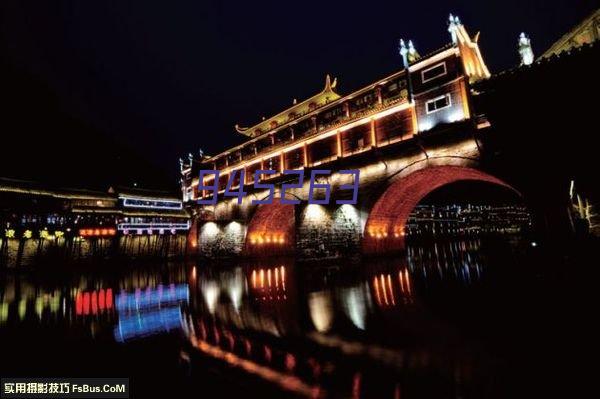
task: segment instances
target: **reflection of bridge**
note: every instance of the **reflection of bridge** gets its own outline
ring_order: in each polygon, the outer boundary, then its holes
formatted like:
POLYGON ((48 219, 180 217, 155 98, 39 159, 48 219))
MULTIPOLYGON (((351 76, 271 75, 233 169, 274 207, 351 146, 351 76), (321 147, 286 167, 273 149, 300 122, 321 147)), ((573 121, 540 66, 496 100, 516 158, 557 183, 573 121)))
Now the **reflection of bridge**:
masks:
POLYGON ((202 290, 191 290, 191 313, 184 313, 186 331, 194 350, 189 357, 200 357, 200 367, 205 367, 207 358, 240 371, 244 375, 262 380, 300 396, 319 397, 342 392, 345 397, 397 397, 401 393, 423 390, 421 379, 403 378, 404 374, 435 372, 437 378, 448 378, 458 372, 464 377, 457 385, 470 384, 469 369, 474 368, 471 357, 411 345, 414 339, 450 340, 454 349, 460 346, 452 341, 451 328, 422 311, 428 284, 440 282, 443 292, 457 284, 469 284, 474 282, 457 269, 474 269, 480 265, 468 255, 478 244, 474 241, 447 244, 434 250, 409 247, 414 260, 380 259, 349 275, 342 266, 335 271, 316 268, 310 272, 315 281, 305 282, 293 263, 261 262, 231 269, 199 269, 191 277, 202 290), (461 249, 459 254, 454 252, 454 245, 461 249), (393 345, 385 340, 392 336, 393 345))
MULTIPOLYGON (((364 253, 376 254, 404 249, 404 235, 408 216, 421 199, 438 188, 458 181, 478 181, 504 187, 522 196, 531 208, 538 226, 546 232, 565 232, 568 181, 575 175, 585 180, 591 175, 584 165, 589 150, 568 142, 553 142, 539 135, 540 129, 550 132, 562 132, 571 127, 590 128, 586 120, 548 120, 547 109, 541 103, 549 88, 545 82, 558 80, 570 74, 595 79, 594 67, 597 63, 593 47, 561 58, 550 59, 491 78, 476 43, 457 19, 452 18, 449 27, 453 43, 420 58, 412 46, 401 48, 405 64, 404 69, 346 96, 338 95, 329 79, 321 93, 251 128, 237 130, 250 137, 245 143, 215 156, 182 164, 183 199, 198 212, 191 238, 204 255, 250 255, 295 254, 305 257, 326 257, 364 253), (253 173, 259 169, 271 169, 277 172, 260 181, 279 188, 283 182, 294 183, 282 172, 287 169, 305 170, 330 169, 334 173, 325 179, 332 188, 330 205, 307 204, 309 184, 286 190, 286 197, 302 200, 300 204, 251 205, 252 200, 267 197, 267 190, 253 190, 253 173), (353 176, 337 172, 349 169, 360 169, 358 205, 334 205, 336 200, 349 198, 350 192, 340 188, 353 182, 353 176), (197 189, 199 169, 217 169, 221 176, 215 184, 218 193, 197 189), (230 176, 234 187, 244 186, 249 195, 238 205, 237 200, 222 196, 230 176), (212 198, 218 196, 218 205, 195 207, 193 200, 212 198), (237 170, 245 170, 245 181, 232 177, 237 170), (519 115, 529 122, 519 125, 513 115, 519 115), (567 161, 557 166, 551 160, 559 157, 567 161), (513 98, 518 91, 522 101, 508 97, 507 91, 513 98)), ((570 93, 585 92, 586 82, 573 76, 569 86, 570 93)), ((559 102, 565 114, 590 105, 577 104, 570 110, 568 102, 559 102)), ((206 177, 203 186, 214 183, 206 177)))

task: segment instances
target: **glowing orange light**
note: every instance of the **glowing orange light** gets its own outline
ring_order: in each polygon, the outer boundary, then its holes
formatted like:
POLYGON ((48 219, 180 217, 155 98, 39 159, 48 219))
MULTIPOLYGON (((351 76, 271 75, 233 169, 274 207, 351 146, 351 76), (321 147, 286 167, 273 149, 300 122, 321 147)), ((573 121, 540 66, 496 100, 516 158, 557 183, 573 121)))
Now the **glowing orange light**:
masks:
POLYGON ((374 290, 375 288, 376 301, 378 305, 381 305, 381 296, 379 290, 379 285, 377 277, 374 277, 373 280, 374 290))
POLYGON ((387 276, 387 280, 389 291, 390 289, 390 294, 392 305, 395 305, 395 297, 392 285, 391 277, 392 276, 388 274, 387 276))
POLYGON ((260 269, 259 273, 260 277, 260 288, 264 288, 264 278, 265 276, 264 277, 265 272, 264 274, 264 269, 260 269))
POLYGON ((384 302, 386 305, 390 305, 389 304, 386 287, 385 284, 385 280, 383 275, 380 275, 380 281, 383 294, 384 302))

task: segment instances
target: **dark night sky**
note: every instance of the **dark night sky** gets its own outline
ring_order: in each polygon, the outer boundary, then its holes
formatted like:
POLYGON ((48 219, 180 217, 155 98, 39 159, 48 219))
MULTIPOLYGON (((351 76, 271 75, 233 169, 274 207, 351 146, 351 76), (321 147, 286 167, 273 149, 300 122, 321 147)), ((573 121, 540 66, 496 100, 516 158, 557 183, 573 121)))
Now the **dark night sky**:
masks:
POLYGON ((516 41, 521 30, 529 33, 535 50, 538 54, 600 4, 594 0, 525 1, 521 0, 403 1, 308 1, 299 2, 229 1, 52 1, 2 0, 0 6, 0 96, 11 105, 1 110, 0 176, 53 180, 81 186, 106 185, 113 182, 128 183, 134 180, 147 185, 163 185, 176 179, 178 157, 201 148, 211 155, 240 140, 233 124, 251 124, 290 105, 293 98, 303 99, 321 89, 327 72, 339 78, 339 92, 346 93, 401 67, 396 49, 398 37, 412 38, 421 54, 435 49, 450 41, 445 24, 449 11, 458 14, 472 34, 481 30, 480 45, 492 73, 517 64, 516 41))

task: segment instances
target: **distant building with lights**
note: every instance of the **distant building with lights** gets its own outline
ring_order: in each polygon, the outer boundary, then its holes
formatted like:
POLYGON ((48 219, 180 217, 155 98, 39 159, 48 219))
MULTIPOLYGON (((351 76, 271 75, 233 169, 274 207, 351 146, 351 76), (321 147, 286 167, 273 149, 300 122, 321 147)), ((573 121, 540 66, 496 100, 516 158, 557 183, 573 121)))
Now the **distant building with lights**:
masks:
POLYGON ((39 248, 60 246, 71 250, 75 247, 81 248, 81 252, 96 251, 103 257, 115 252, 135 253, 136 249, 145 250, 149 255, 162 242, 168 240, 156 238, 172 236, 168 241, 185 240, 190 224, 189 214, 183 208, 181 199, 167 192, 156 191, 134 188, 114 187, 105 192, 79 189, 62 189, 51 187, 38 183, 6 179, 0 179, 0 259, 15 258, 20 261, 21 256, 26 255, 28 246, 35 246, 35 253, 39 248), (17 246, 15 250, 11 250, 11 242, 17 246), (136 248, 134 236, 139 238, 136 248))
POLYGON ((406 236, 413 237, 476 236, 494 234, 517 234, 525 232, 531 227, 531 216, 525 206, 515 205, 503 205, 499 206, 491 205, 434 205, 422 204, 417 206, 410 216, 406 229, 406 236))

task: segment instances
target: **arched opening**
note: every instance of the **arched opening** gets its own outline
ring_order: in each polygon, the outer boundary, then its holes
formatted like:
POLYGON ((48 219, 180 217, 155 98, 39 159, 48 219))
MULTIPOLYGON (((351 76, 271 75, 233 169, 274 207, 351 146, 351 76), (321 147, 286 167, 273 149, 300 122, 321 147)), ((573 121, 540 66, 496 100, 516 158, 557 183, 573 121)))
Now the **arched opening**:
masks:
POLYGON ((248 226, 244 250, 245 255, 252 256, 276 256, 293 254, 295 242, 295 212, 294 205, 288 204, 281 204, 278 199, 274 199, 272 204, 262 204, 258 206, 248 226))
POLYGON ((365 228, 363 242, 363 253, 368 254, 381 254, 400 251, 405 248, 408 218, 420 201, 429 194, 442 187, 454 183, 464 181, 482 182, 505 188, 520 196, 519 192, 503 181, 489 174, 473 168, 458 166, 436 166, 418 170, 393 182, 376 202, 368 218, 365 228))

